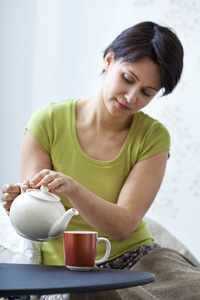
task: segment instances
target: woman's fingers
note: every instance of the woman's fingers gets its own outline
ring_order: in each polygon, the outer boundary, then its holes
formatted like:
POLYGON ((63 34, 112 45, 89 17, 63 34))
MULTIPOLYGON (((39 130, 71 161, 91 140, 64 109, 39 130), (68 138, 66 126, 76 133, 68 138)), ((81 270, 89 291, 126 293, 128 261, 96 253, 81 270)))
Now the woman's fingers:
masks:
POLYGON ((21 193, 21 189, 20 189, 19 185, 8 183, 10 184, 5 184, 2 188, 2 196, 1 198, 3 206, 9 216, 10 210, 10 208, 14 199, 21 193))
POLYGON ((2 187, 2 195, 1 200, 4 201, 13 201, 21 192, 21 190, 19 186, 17 185, 11 184, 7 184, 2 187))
POLYGON ((64 180, 63 179, 65 176, 63 174, 53 171, 45 169, 46 170, 43 170, 34 176, 30 183, 31 186, 33 187, 37 187, 42 185, 44 186, 48 186, 48 188, 54 188, 61 183, 58 183, 64 180))
POLYGON ((65 176, 61 174, 53 171, 51 172, 44 177, 41 182, 43 184, 41 185, 46 185, 50 188, 53 188, 57 186, 61 180, 62 176, 63 177, 65 176))
POLYGON ((42 186, 46 186, 54 193, 60 193, 60 194, 68 196, 71 193, 73 184, 73 180, 69 177, 61 173, 46 169, 44 169, 34 176, 30 182, 31 187, 34 188, 38 188, 42 186))
POLYGON ((5 193, 18 194, 20 193, 20 189, 19 185, 15 184, 8 183, 10 184, 5 184, 2 188, 2 192, 5 193))
POLYGON ((43 170, 38 173, 31 179, 30 183, 31 187, 38 187, 42 185, 42 179, 43 181, 43 185, 47 185, 45 184, 46 182, 44 180, 45 176, 49 174, 51 171, 52 173, 52 171, 48 169, 45 169, 43 170))
POLYGON ((29 180, 25 180, 22 184, 22 187, 23 191, 27 191, 26 190, 31 188, 30 181, 29 180))

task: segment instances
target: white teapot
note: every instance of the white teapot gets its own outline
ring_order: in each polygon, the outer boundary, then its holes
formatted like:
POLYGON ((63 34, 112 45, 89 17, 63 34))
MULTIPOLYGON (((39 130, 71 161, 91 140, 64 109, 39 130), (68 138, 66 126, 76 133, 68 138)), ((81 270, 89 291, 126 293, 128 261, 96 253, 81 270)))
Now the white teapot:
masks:
POLYGON ((60 235, 64 232, 69 222, 73 216, 79 214, 76 209, 72 208, 66 211, 64 207, 60 201, 60 199, 56 194, 50 193, 48 188, 42 186, 40 190, 38 189, 29 189, 25 192, 16 197, 11 206, 10 213, 10 217, 11 223, 15 229, 18 234, 23 237, 35 241, 47 241, 60 235))

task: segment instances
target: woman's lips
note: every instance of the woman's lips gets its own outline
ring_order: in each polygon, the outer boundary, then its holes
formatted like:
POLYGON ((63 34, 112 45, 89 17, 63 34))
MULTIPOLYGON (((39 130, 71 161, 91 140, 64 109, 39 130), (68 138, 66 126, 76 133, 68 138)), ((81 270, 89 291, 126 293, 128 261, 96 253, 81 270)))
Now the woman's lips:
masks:
POLYGON ((130 108, 124 104, 120 102, 117 100, 116 99, 116 103, 119 109, 120 108, 122 110, 130 110, 130 108))

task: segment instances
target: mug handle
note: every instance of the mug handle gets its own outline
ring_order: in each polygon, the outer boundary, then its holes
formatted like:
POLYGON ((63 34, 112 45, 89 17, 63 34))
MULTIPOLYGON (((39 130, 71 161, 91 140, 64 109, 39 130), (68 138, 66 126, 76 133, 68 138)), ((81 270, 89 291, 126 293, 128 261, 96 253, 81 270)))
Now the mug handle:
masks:
POLYGON ((106 261, 108 258, 110 254, 111 249, 111 245, 109 240, 105 238, 101 237, 97 238, 97 243, 103 241, 106 243, 106 252, 103 258, 99 259, 100 260, 95 260, 95 264, 100 264, 106 261))

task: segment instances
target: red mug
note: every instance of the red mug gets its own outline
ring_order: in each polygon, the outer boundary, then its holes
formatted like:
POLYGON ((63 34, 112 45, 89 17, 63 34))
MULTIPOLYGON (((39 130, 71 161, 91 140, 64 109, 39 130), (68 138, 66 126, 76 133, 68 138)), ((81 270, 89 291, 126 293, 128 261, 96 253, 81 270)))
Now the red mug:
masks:
POLYGON ((111 249, 111 245, 108 239, 102 237, 98 237, 98 233, 89 231, 64 231, 64 249, 65 263, 67 268, 71 270, 80 271, 85 271, 93 269, 94 265, 103 263, 107 260, 110 254, 111 249), (106 244, 106 252, 103 258, 96 260, 97 243, 103 240, 106 244))

